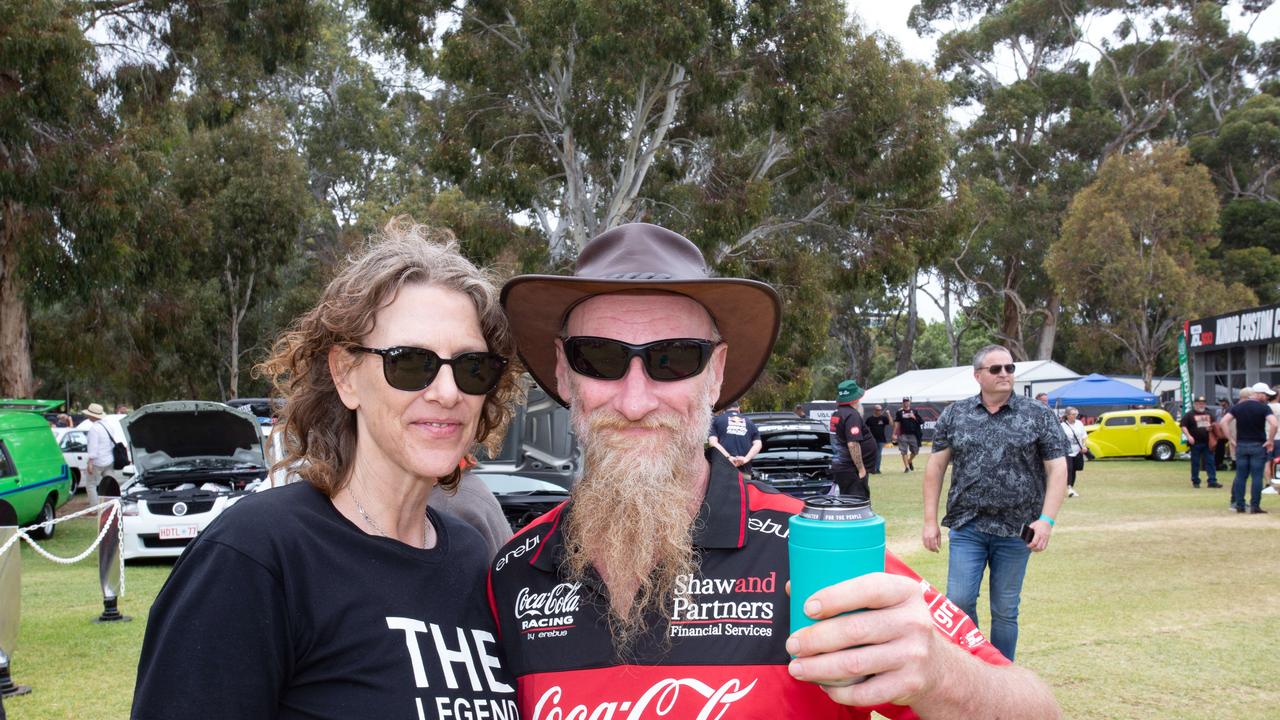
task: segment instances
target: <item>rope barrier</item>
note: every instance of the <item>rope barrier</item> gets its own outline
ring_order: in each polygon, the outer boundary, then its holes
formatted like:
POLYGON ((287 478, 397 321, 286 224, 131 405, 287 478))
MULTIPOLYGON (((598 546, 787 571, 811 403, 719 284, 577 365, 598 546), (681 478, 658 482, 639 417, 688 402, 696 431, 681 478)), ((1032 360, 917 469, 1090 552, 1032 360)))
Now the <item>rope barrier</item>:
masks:
POLYGON ((99 504, 53 520, 49 522, 35 524, 18 529, 14 535, 0 547, 0 557, 20 540, 25 541, 37 554, 57 564, 70 565, 85 559, 99 547, 114 522, 118 525, 117 540, 119 547, 118 557, 121 566, 119 595, 123 597, 125 589, 124 585, 125 581, 123 551, 123 524, 120 508, 121 502, 117 497, 99 504), (97 512, 105 508, 110 508, 110 513, 105 522, 101 522, 99 532, 92 545, 79 554, 70 558, 59 557, 46 550, 27 534, 26 530, 39 526, 54 525, 97 512))

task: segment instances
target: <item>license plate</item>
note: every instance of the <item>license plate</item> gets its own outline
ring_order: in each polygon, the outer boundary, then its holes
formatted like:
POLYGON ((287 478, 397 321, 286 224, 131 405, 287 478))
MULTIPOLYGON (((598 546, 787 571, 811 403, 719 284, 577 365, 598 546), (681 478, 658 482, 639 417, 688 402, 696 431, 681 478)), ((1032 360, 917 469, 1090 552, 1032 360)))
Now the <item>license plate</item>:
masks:
POLYGON ((167 526, 159 528, 159 539, 163 540, 180 539, 194 539, 198 534, 198 525, 182 525, 180 526, 167 526))

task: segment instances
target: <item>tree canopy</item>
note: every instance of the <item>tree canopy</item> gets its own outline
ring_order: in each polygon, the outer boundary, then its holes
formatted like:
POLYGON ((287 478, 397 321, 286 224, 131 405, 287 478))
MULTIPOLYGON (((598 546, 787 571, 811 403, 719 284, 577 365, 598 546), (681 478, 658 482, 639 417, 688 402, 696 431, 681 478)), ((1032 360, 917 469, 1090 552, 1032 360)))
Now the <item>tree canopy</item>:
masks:
POLYGON ((1280 298, 1280 82, 1280 41, 1251 38, 1246 21, 1271 5, 1137 0, 922 0, 911 9, 911 28, 939 41, 931 67, 908 59, 890 38, 866 31, 838 0, 484 2, 429 0, 183 0, 172 2, 36 0, 0 5, 0 380, 3 394, 133 403, 178 397, 222 399, 267 391, 252 371, 280 330, 314 301, 333 269, 365 237, 399 214, 453 230, 465 255, 499 273, 566 272, 587 239, 627 221, 659 222, 692 238, 718 273, 770 281, 784 298, 783 328, 774 356, 745 402, 759 410, 832 395, 837 381, 853 376, 866 385, 909 369, 962 362, 977 343, 1005 342, 1018 358, 1053 358, 1086 371, 1164 373, 1179 320, 1280 298), (927 323, 930 304, 945 317, 927 323))

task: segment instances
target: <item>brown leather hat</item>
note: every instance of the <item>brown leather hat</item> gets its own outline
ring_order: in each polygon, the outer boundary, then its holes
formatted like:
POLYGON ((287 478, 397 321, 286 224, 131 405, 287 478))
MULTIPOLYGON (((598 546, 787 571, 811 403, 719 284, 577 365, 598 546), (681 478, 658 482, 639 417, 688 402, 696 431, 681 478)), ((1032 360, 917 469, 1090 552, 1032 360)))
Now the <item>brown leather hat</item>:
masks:
POLYGON ((523 275, 512 278, 503 287, 501 298, 517 340, 520 357, 535 380, 558 403, 568 406, 559 393, 555 375, 555 338, 559 336, 569 312, 582 301, 594 295, 639 290, 677 293, 695 300, 708 310, 729 350, 716 411, 744 395, 762 371, 778 335, 780 320, 780 302, 775 291, 765 283, 740 278, 711 278, 701 252, 689 239, 653 224, 634 223, 612 228, 586 243, 580 254, 573 276, 523 275))

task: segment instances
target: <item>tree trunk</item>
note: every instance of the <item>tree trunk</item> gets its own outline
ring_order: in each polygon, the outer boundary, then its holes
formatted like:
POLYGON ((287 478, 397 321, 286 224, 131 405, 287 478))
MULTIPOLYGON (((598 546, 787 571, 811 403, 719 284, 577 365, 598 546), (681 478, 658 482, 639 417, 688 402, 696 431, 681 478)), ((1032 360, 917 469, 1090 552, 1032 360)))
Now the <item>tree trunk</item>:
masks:
POLYGON ((227 255, 224 273, 224 283, 228 292, 229 320, 229 381, 228 394, 231 399, 238 398, 238 383, 240 347, 239 328, 250 305, 257 271, 251 270, 248 274, 242 299, 239 292, 240 284, 239 272, 233 273, 231 256, 227 255))
POLYGON ((1144 390, 1147 392, 1152 392, 1154 369, 1154 359, 1145 361, 1142 364, 1142 369, 1144 385, 1144 390))
POLYGON ((951 291, 950 284, 947 279, 943 276, 943 300, 942 309, 944 317, 945 329, 950 350, 950 357, 952 366, 960 366, 960 347, 961 337, 957 334, 951 311, 951 291))
POLYGON ((0 301, 0 395, 16 398, 31 398, 35 393, 31 364, 29 326, 24 295, 24 283, 19 273, 19 236, 26 219, 22 205, 6 200, 0 213, 0 301))
POLYGON ((1043 327, 1041 328, 1040 337, 1037 348, 1037 360, 1052 360, 1052 356, 1056 337, 1056 333, 1060 311, 1060 302, 1057 292, 1052 292, 1047 300, 1047 311, 1043 327))
POLYGON ((239 331, 239 322, 234 306, 231 314, 229 331, 230 335, 230 354, 229 383, 229 398, 232 399, 238 398, 238 379, 239 331))
POLYGON ((918 312, 916 299, 918 271, 918 267, 913 272, 907 287, 907 321, 904 336, 900 345, 896 365, 896 372, 900 375, 912 369, 912 357, 918 329, 918 312))
POLYGON ((1022 312, 1014 295, 1020 283, 1021 269, 1021 259, 1015 256, 1004 258, 1005 274, 1005 292, 1003 296, 1002 321, 1000 333, 1004 339, 1014 361, 1023 361, 1028 359, 1023 342, 1022 321, 1022 312))

